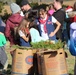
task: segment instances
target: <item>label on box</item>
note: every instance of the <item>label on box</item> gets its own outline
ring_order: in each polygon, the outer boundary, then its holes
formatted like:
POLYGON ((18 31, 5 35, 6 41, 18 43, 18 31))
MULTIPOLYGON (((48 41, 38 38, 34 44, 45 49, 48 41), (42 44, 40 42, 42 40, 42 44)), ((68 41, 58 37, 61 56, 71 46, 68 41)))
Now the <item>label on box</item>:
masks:
POLYGON ((25 58, 25 62, 30 65, 34 64, 33 63, 33 56, 28 56, 25 58))

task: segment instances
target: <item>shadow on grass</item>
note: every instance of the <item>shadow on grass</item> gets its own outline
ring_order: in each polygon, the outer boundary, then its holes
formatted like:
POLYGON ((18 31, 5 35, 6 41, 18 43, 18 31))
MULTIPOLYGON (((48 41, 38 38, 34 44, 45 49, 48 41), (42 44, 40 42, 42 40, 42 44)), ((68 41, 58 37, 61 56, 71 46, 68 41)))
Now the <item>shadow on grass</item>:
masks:
POLYGON ((8 68, 10 68, 11 70, 12 66, 13 65, 8 64, 8 68))
POLYGON ((69 75, 74 75, 70 73, 69 73, 69 75))
POLYGON ((12 65, 8 64, 8 68, 7 69, 6 74, 11 74, 12 65))

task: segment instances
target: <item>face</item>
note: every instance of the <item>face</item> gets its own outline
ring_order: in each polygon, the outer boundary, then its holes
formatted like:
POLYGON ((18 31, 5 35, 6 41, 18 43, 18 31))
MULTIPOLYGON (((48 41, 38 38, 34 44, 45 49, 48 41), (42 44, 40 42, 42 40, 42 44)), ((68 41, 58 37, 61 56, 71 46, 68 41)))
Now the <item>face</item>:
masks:
POLYGON ((53 4, 55 9, 56 9, 57 5, 57 2, 58 1, 54 0, 53 4))
POLYGON ((21 7, 22 11, 27 11, 27 5, 25 5, 21 7))
POLYGON ((40 18, 44 19, 46 15, 45 11, 44 13, 41 13, 39 14, 40 18))

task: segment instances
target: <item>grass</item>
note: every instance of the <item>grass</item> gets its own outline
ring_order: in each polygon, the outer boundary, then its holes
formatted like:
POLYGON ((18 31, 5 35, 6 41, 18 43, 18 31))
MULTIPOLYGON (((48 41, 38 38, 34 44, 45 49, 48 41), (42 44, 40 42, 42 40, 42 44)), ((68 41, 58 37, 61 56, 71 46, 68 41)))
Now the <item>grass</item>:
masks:
POLYGON ((69 75, 74 75, 74 69, 75 61, 75 57, 70 54, 69 50, 64 50, 67 52, 68 58, 66 58, 67 66, 68 71, 69 75))
MULTIPOLYGON (((74 75, 74 67, 75 61, 75 57, 70 54, 69 50, 65 49, 66 54, 67 52, 68 57, 66 59, 68 72, 69 75, 74 75)), ((6 45, 6 52, 8 57, 8 61, 9 65, 8 66, 7 75, 10 75, 11 71, 12 61, 12 56, 10 55, 10 51, 14 49, 15 48, 9 48, 9 45, 6 45)))

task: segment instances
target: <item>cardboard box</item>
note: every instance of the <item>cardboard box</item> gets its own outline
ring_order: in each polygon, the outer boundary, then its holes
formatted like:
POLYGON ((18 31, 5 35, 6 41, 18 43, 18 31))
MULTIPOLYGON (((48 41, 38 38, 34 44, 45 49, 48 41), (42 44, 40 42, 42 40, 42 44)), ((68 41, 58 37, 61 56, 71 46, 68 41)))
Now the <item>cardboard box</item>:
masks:
POLYGON ((16 49, 14 52, 12 64, 12 75, 19 75, 28 74, 26 75, 31 74, 33 73, 33 55, 32 50, 28 50, 16 49))
MULTIPOLYGON (((42 71, 40 70, 38 71, 41 72, 42 75, 68 75, 67 68, 66 60, 65 55, 65 53, 63 49, 60 49, 56 51, 55 50, 51 51, 52 50, 48 51, 46 51, 40 52, 36 54, 40 55, 38 54, 41 53, 41 62, 42 60, 41 64, 40 62, 42 71)), ((40 69, 40 65, 39 68, 40 69)), ((38 63, 39 63, 39 62, 38 61, 38 63)))

